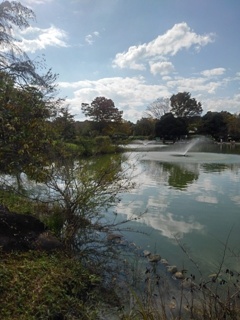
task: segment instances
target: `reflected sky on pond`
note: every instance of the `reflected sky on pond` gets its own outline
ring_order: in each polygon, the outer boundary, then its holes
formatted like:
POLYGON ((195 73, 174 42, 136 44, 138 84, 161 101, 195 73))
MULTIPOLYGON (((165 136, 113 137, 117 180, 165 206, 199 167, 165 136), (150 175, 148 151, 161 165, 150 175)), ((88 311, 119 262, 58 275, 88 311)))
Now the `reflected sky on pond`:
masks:
POLYGON ((138 163, 135 176, 136 188, 123 196, 122 202, 117 205, 116 212, 125 215, 129 218, 136 217, 144 213, 135 226, 149 236, 130 236, 138 245, 163 252, 168 258, 176 259, 182 263, 182 258, 176 247, 175 237, 188 244, 195 254, 200 253, 202 263, 214 266, 221 250, 221 243, 225 241, 231 231, 230 244, 234 250, 239 248, 240 206, 240 155, 220 154, 219 159, 217 154, 207 154, 204 163, 204 153, 200 154, 200 161, 197 161, 198 154, 188 158, 180 157, 179 163, 176 156, 172 162, 172 155, 167 162, 167 153, 156 152, 140 153, 133 153, 129 155, 128 161, 138 158, 138 163))

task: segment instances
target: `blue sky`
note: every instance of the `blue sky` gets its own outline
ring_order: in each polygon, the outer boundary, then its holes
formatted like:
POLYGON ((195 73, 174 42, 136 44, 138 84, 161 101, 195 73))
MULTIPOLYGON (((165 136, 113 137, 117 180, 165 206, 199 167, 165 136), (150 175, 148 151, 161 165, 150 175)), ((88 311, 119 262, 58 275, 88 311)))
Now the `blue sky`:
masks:
POLYGON ((240 0, 21 0, 22 4, 31 8, 36 14, 36 22, 32 22, 31 27, 18 34, 22 41, 21 46, 31 58, 44 55, 48 67, 59 74, 58 83, 61 97, 65 97, 76 120, 86 119, 81 112, 81 102, 91 103, 96 97, 101 96, 112 99, 119 110, 123 110, 124 119, 135 122, 144 116, 147 106, 158 98, 170 98, 172 94, 186 91, 203 104, 203 115, 208 111, 226 111, 239 114, 240 110, 240 7, 240 0))

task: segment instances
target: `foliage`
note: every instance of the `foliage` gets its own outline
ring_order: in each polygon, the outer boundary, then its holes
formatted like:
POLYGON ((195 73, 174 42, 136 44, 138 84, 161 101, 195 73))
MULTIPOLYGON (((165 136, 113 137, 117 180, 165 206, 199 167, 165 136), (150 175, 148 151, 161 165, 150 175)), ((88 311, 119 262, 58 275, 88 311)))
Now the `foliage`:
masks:
POLYGON ((170 108, 170 99, 168 98, 159 98, 153 102, 147 107, 146 112, 147 117, 160 120, 163 115, 169 112, 170 108))
POLYGON ((76 138, 80 139, 78 138, 82 137, 80 138, 87 137, 92 137, 92 126, 91 121, 87 120, 83 121, 76 121, 74 122, 76 133, 76 138))
POLYGON ((99 136, 95 138, 96 148, 96 154, 113 153, 114 149, 115 149, 110 138, 111 137, 105 136, 99 136))
POLYGON ((41 168, 47 163, 48 157, 47 158, 48 151, 51 146, 51 133, 46 120, 52 116, 52 108, 46 104, 40 91, 36 87, 15 88, 12 78, 2 72, 0 75, 0 119, 1 123, 0 130, 0 166, 2 170, 9 172, 24 172, 37 179, 41 173, 41 168))
POLYGON ((5 320, 20 319, 24 320, 37 319, 93 319, 97 318, 97 309, 101 302, 101 296, 104 300, 103 294, 99 295, 99 290, 101 290, 101 278, 97 275, 84 268, 79 260, 63 253, 55 253, 47 255, 42 252, 28 252, 26 253, 1 253, 0 266, 1 281, 0 286, 0 298, 1 302, 0 313, 0 318, 5 320))
POLYGON ((199 115, 201 115, 201 114, 203 110, 200 102, 197 102, 195 98, 191 98, 191 94, 188 92, 180 92, 177 94, 175 94, 171 96, 170 100, 171 104, 171 108, 170 112, 174 114, 175 116, 180 117, 187 118, 199 115))
POLYGON ((186 135, 188 133, 187 128, 186 122, 181 118, 175 118, 172 113, 168 113, 163 116, 162 117, 156 124, 155 128, 155 132, 156 136, 161 138, 165 140, 165 139, 176 140, 182 136, 186 135))
POLYGON ((217 112, 212 112, 210 111, 202 117, 202 121, 201 126, 199 130, 200 133, 203 133, 209 135, 218 140, 225 138, 227 138, 227 133, 228 133, 226 120, 222 112, 221 113, 217 112))
POLYGON ((217 140, 223 139, 221 140, 225 141, 234 140, 239 140, 240 136, 240 117, 236 115, 233 115, 228 112, 224 111, 220 112, 210 112, 210 111, 202 117, 201 125, 199 128, 199 132, 203 134, 207 134, 210 135, 217 140))
POLYGON ((234 115, 228 114, 227 121, 228 133, 230 137, 231 140, 240 140, 240 115, 234 115))
POLYGON ((96 145, 95 144, 96 142, 94 138, 85 137, 81 136, 80 136, 76 138, 75 142, 82 150, 82 156, 87 157, 93 156, 96 145))
POLYGON ((82 112, 94 122, 94 127, 98 132, 103 133, 105 129, 105 133, 112 133, 113 128, 114 130, 113 123, 121 123, 122 119, 122 114, 123 112, 118 110, 115 106, 113 101, 104 97, 96 97, 91 103, 91 104, 86 103, 82 103, 82 112))
POLYGON ((0 188, 0 203, 9 209, 9 211, 18 213, 19 214, 27 214, 35 216, 43 222, 49 230, 59 237, 61 235, 62 229, 64 223, 63 218, 61 214, 61 209, 59 209, 59 205, 50 204, 36 201, 32 201, 29 197, 23 195, 12 188, 10 188, 5 190, 0 188))
POLYGON ((34 214, 34 204, 26 198, 16 193, 10 191, 10 193, 8 190, 0 189, 0 203, 4 206, 5 206, 11 211, 20 213, 25 214, 29 214, 30 212, 34 214))
POLYGON ((29 59, 26 53, 22 51, 17 44, 18 40, 14 38, 12 30, 15 28, 24 29, 29 27, 29 20, 34 20, 35 16, 34 12, 20 3, 15 1, 3 1, 0 5, 0 22, 1 26, 0 35, 0 44, 1 48, 0 59, 0 71, 8 74, 12 77, 14 77, 18 85, 27 84, 41 87, 45 94, 51 94, 55 91, 55 87, 54 83, 56 79, 56 74, 53 74, 51 70, 49 70, 41 76, 38 71, 39 68, 44 68, 44 65, 40 62, 35 62, 29 59))
POLYGON ((202 120, 201 116, 192 116, 194 117, 187 118, 186 121, 189 133, 189 134, 193 134, 198 133, 198 129, 200 128, 201 124, 201 118, 202 120))
POLYGON ((51 148, 52 138, 52 134, 48 120, 54 116, 61 100, 55 100, 54 95, 56 91, 55 81, 57 76, 50 70, 41 75, 39 71, 45 66, 36 60, 32 61, 29 58, 17 45, 18 41, 13 35, 15 29, 24 29, 29 27, 29 20, 36 19, 33 11, 17 2, 3 1, 0 5, 0 22, 1 26, 0 37, 0 44, 2 49, 0 55, 0 163, 0 169, 6 172, 19 174, 23 171, 34 179, 41 180, 44 172, 43 168, 47 165, 49 160, 48 153, 51 148))
MULTIPOLYGON (((49 173, 45 180, 45 188, 42 184, 38 194, 33 192, 32 200, 48 204, 49 209, 47 210, 51 215, 55 210, 59 215, 58 223, 62 221, 62 231, 61 236, 63 241, 69 249, 79 251, 85 255, 84 252, 95 251, 99 249, 99 245, 103 248, 108 246, 107 238, 107 234, 117 226, 113 222, 116 216, 110 216, 109 222, 106 214, 106 210, 119 201, 119 196, 121 192, 125 192, 134 185, 133 184, 127 174, 130 168, 122 168, 122 156, 119 154, 111 157, 96 159, 76 161, 62 161, 58 164, 57 162, 49 168, 49 173)), ((29 187, 26 191, 29 195, 30 190, 38 190, 38 184, 31 183, 29 187)))
POLYGON ((76 137, 76 132, 75 125, 74 116, 70 114, 69 109, 68 107, 61 107, 59 111, 57 116, 52 123, 52 126, 56 133, 57 137, 57 139, 60 139, 64 141, 73 141, 76 137))
POLYGON ((121 136, 121 134, 126 136, 130 136, 133 132, 133 130, 134 124, 132 122, 128 121, 127 121, 123 119, 122 122, 117 125, 117 132, 114 133, 116 134, 120 134, 121 136))
POLYGON ((119 148, 117 144, 113 143, 112 139, 108 136, 98 136, 94 138, 78 137, 72 143, 66 142, 60 140, 54 141, 51 149, 48 154, 49 158, 59 163, 63 162, 67 160, 79 159, 79 157, 90 157, 102 154, 109 154, 119 152, 119 148))
POLYGON ((152 138, 155 134, 155 125, 156 121, 154 119, 148 118, 143 118, 139 120, 138 120, 134 128, 134 135, 137 136, 152 136, 152 138))
POLYGON ((90 105, 85 103, 82 103, 82 109, 84 114, 89 117, 94 121, 99 122, 110 122, 114 121, 116 122, 120 122, 122 118, 122 112, 117 109, 114 105, 113 101, 111 99, 107 99, 104 97, 98 97, 94 99, 90 105))

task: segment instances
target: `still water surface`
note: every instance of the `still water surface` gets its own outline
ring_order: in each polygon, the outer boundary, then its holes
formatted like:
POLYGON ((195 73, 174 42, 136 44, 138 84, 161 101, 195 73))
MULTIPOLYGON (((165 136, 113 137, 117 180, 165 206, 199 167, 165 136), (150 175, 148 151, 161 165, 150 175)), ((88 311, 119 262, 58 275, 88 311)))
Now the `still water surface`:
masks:
POLYGON ((138 146, 133 151, 126 153, 128 161, 136 164, 134 181, 136 182, 136 187, 128 193, 123 195, 122 200, 115 209, 118 214, 130 218, 139 216, 144 213, 140 219, 129 224, 134 229, 141 233, 130 232, 126 234, 127 239, 145 250, 158 253, 172 264, 194 270, 194 265, 176 242, 176 237, 180 240, 193 260, 197 263, 204 274, 215 273, 223 256, 224 246, 230 234, 225 260, 225 266, 238 270, 239 259, 232 255, 239 255, 240 249, 240 162, 239 147, 231 148, 227 146, 212 146, 205 148, 207 152, 203 152, 198 149, 187 154, 187 157, 183 157, 179 148, 167 147, 138 146))

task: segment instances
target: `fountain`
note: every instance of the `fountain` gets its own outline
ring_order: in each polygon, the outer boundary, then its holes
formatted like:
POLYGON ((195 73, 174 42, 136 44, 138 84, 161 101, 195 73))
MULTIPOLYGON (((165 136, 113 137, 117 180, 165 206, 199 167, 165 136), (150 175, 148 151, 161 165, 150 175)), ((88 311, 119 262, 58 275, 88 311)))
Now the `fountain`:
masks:
POLYGON ((145 144, 141 140, 137 140, 132 144, 127 145, 127 149, 133 152, 141 153, 141 159, 144 160, 161 161, 159 162, 199 163, 240 163, 240 155, 232 153, 226 152, 224 153, 221 148, 220 150, 218 145, 213 143, 212 139, 202 136, 198 136, 198 137, 191 139, 188 143, 184 142, 188 140, 186 140, 170 145, 163 144, 158 141, 152 141, 145 144))
POLYGON ((187 144, 186 148, 182 154, 182 156, 186 156, 189 151, 198 143, 200 142, 200 139, 198 138, 194 139, 193 139, 187 144))
POLYGON ((177 147, 175 146, 173 147, 173 151, 172 155, 176 157, 184 157, 189 156, 188 154, 192 148, 196 145, 201 142, 203 142, 203 139, 201 138, 196 138, 191 140, 186 143, 185 142, 181 143, 181 147, 179 149, 179 145, 177 142, 177 147), (182 147, 183 145, 184 147, 184 148, 182 147))
MULTIPOLYGON (((165 162, 194 163, 236 163, 240 164, 240 156, 237 154, 233 154, 221 152, 216 144, 213 144, 212 140, 205 137, 198 137, 191 140, 187 143, 177 143, 173 145, 163 148, 159 146, 159 148, 154 150, 148 149, 147 152, 143 156, 142 160, 149 160, 165 162), (197 145, 198 149, 193 150, 197 145), (209 152, 209 149, 213 151, 209 152)), ((145 150, 141 150, 144 152, 145 150)))

